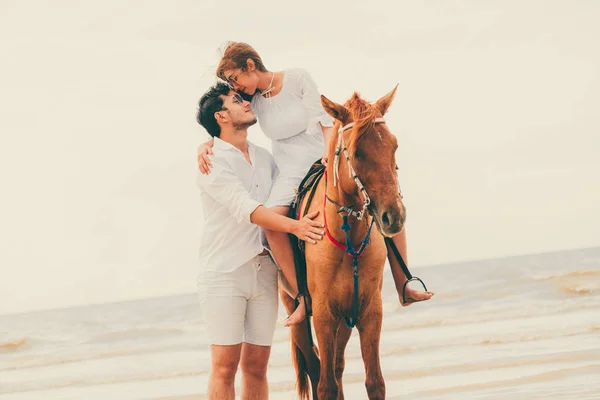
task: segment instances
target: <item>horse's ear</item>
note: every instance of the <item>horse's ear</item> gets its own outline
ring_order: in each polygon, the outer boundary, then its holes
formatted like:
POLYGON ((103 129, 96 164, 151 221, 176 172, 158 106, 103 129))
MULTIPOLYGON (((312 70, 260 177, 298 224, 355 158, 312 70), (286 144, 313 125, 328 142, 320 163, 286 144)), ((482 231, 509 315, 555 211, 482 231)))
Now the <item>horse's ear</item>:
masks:
POLYGON ((385 115, 393 100, 395 96, 396 91, 398 87, 398 83, 392 91, 385 95, 376 102, 376 106, 379 110, 381 112, 382 116, 385 115))
POLYGON ((346 124, 348 121, 350 115, 348 111, 345 107, 330 100, 323 95, 321 95, 321 103, 325 111, 332 117, 342 122, 342 124, 346 124))

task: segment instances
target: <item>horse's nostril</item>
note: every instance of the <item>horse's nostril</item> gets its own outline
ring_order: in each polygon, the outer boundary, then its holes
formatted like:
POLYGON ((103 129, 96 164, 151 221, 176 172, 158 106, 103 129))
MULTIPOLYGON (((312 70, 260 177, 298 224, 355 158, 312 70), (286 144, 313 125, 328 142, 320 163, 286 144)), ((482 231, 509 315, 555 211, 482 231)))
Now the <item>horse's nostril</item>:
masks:
POLYGON ((388 212, 384 212, 382 215, 382 221, 384 224, 385 225, 390 225, 389 215, 388 212))

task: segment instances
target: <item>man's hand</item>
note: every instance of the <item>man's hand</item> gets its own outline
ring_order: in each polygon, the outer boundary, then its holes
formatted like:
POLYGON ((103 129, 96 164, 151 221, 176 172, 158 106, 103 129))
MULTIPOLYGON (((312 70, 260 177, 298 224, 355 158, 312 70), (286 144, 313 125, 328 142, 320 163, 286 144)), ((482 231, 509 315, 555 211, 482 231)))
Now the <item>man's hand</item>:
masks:
POLYGON ((204 143, 198 148, 198 157, 197 155, 198 166, 201 173, 207 175, 210 173, 210 168, 212 168, 212 163, 210 162, 209 155, 214 156, 212 149, 213 141, 211 140, 204 143))
POLYGON ((326 154, 322 157, 321 161, 322 165, 327 166, 328 164, 328 154, 326 154))
POLYGON ((308 214, 300 220, 296 222, 295 226, 292 233, 299 239, 310 243, 315 244, 317 240, 322 240, 324 233, 322 229, 325 225, 321 222, 312 220, 319 214, 319 211, 317 211, 308 214))

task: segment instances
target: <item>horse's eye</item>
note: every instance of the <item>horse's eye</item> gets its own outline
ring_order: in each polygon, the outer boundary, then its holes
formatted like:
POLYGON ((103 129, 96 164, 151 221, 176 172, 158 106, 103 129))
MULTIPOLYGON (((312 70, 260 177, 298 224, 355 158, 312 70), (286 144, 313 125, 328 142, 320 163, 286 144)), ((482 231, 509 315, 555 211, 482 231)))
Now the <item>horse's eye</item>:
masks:
POLYGON ((354 154, 354 157, 357 158, 361 158, 362 154, 363 153, 359 151, 361 150, 356 150, 354 154))

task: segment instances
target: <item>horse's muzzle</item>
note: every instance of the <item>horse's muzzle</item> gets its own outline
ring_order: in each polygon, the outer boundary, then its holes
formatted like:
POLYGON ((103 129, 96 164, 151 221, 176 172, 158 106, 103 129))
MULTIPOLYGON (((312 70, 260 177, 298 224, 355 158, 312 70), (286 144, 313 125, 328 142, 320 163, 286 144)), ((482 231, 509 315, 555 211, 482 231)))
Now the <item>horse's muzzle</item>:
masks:
POLYGON ((404 206, 400 203, 399 205, 394 207, 390 207, 384 210, 378 215, 375 217, 378 223, 381 232, 384 236, 391 237, 397 234, 402 230, 405 220, 405 211, 404 206))

